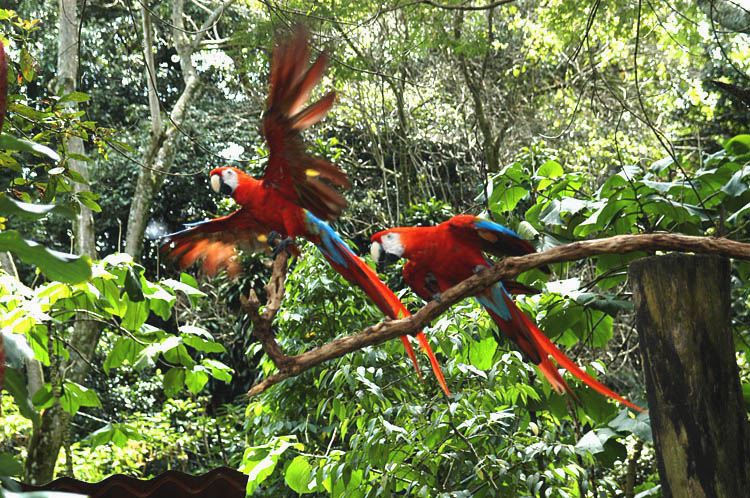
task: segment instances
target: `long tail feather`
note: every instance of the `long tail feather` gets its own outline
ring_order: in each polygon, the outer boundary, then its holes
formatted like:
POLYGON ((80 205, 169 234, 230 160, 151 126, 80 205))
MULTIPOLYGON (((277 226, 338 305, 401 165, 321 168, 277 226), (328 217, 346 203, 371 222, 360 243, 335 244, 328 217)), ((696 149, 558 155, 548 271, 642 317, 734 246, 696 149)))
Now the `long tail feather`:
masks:
POLYGON ((642 408, 628 401, 586 373, 552 343, 530 318, 517 307, 506 291, 500 286, 495 286, 478 297, 500 329, 504 333, 517 343, 531 361, 537 365, 544 376, 558 393, 567 392, 580 402, 549 359, 549 355, 559 364, 589 386, 601 394, 611 398, 635 410, 645 412, 642 408))
POLYGON ((554 345, 544 333, 519 309, 513 304, 511 309, 514 315, 520 318, 532 334, 536 341, 545 353, 550 355, 557 362, 586 384, 601 394, 611 398, 637 411, 644 412, 647 411, 624 398, 588 374, 579 367, 568 357, 554 345))
MULTIPOLYGON (((393 319, 403 318, 411 315, 398 298, 379 278, 369 265, 353 253, 346 243, 327 224, 310 213, 306 211, 306 223, 311 233, 310 237, 331 265, 335 269, 351 283, 359 286, 385 315, 393 319)), ((446 395, 451 395, 436 358, 423 332, 420 331, 416 336, 422 348, 428 356, 433 370, 436 377, 446 395)), ((416 357, 407 337, 401 337, 404 346, 419 375, 419 368, 416 357)))

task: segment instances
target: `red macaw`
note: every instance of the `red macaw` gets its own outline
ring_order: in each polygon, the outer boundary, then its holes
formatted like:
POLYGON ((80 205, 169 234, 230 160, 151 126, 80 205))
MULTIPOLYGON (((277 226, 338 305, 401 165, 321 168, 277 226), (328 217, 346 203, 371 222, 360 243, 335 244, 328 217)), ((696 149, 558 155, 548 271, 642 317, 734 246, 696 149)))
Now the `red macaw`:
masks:
MULTIPOLYGON (((408 260, 403 269, 404 280, 423 299, 430 300, 474 274, 493 265, 482 252, 500 256, 512 255, 517 256, 535 252, 532 245, 504 226, 471 215, 459 215, 436 226, 391 228, 373 235, 371 250, 373 258, 377 264, 393 262, 403 257, 408 260)), ((605 386, 582 370, 550 341, 548 337, 516 306, 509 293, 529 293, 524 286, 516 282, 498 282, 475 296, 488 312, 500 330, 516 343, 525 354, 539 369, 555 390, 561 394, 567 392, 576 397, 549 358, 550 355, 562 366, 598 392, 639 411, 645 411, 605 386)))
MULTIPOLYGON (((284 235, 284 245, 292 254, 299 255, 299 250, 292 244, 293 238, 301 236, 314 243, 333 267, 351 283, 361 287, 383 313, 393 319, 406 317, 409 313, 400 301, 369 266, 355 254, 324 220, 335 220, 347 204, 344 198, 321 179, 342 187, 351 187, 345 174, 330 162, 307 155, 299 132, 320 121, 335 102, 335 92, 330 92, 304 109, 312 88, 321 80, 327 57, 323 54, 308 68, 309 52, 306 30, 300 29, 289 42, 279 44, 272 54, 268 107, 264 115, 263 130, 270 152, 265 172, 261 179, 256 179, 234 167, 222 167, 210 171, 210 185, 215 192, 230 195, 242 207, 230 215, 190 225, 185 230, 166 236, 168 240, 161 249, 168 257, 176 260, 179 267, 184 268, 201 259, 204 273, 214 275, 224 268, 232 277, 240 271, 236 256, 236 247, 251 250, 267 249, 269 239, 284 235)), ((436 376, 446 394, 450 394, 436 359, 422 331, 416 337, 429 358, 436 376)), ((420 377, 416 356, 407 337, 400 337, 420 377)))

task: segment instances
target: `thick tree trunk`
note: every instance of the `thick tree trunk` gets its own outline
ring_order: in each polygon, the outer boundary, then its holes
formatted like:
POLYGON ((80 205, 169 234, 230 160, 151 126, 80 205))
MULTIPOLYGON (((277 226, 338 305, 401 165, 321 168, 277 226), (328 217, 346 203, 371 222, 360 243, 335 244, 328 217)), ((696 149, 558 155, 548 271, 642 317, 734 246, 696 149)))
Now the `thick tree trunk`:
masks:
POLYGON ((161 187, 173 164, 174 151, 182 135, 180 128, 185 121, 189 106, 195 98, 200 83, 200 79, 192 63, 192 56, 208 30, 213 27, 226 8, 232 4, 235 0, 226 0, 210 14, 194 38, 188 40, 184 20, 184 0, 172 0, 172 19, 174 46, 180 58, 180 64, 185 87, 170 114, 170 121, 165 126, 161 112, 156 85, 156 75, 152 53, 153 49, 151 17, 146 5, 142 3, 142 23, 144 31, 144 51, 146 62, 146 78, 149 95, 150 114, 152 122, 150 141, 142 161, 144 166, 140 171, 127 223, 125 251, 138 261, 141 254, 145 230, 149 220, 152 202, 161 187))
POLYGON ((750 487, 750 434, 740 386, 730 319, 729 260, 713 256, 672 254, 667 256, 642 259, 631 265, 630 274, 636 307, 636 320, 644 366, 653 435, 664 497, 744 497, 750 487))
POLYGON ((719 30, 719 26, 724 29, 739 32, 750 33, 750 11, 735 0, 698 0, 697 4, 704 14, 716 24, 716 29, 719 30))
MULTIPOLYGON (((28 482, 34 484, 46 483, 52 479, 59 452, 70 426, 70 417, 58 404, 43 412, 41 423, 30 439, 25 471, 25 477, 28 482)), ((79 62, 79 41, 78 37, 79 21, 76 0, 59 0, 58 70, 59 94, 68 94, 75 91, 79 62)), ((70 341, 75 349, 70 352, 69 365, 63 368, 67 373, 67 378, 78 383, 82 383, 90 367, 88 362, 98 343, 101 327, 95 322, 88 320, 80 320, 76 322, 70 341)), ((96 249, 94 223, 92 212, 89 208, 81 205, 81 212, 74 222, 75 252, 96 258, 96 249)), ((65 142, 67 153, 84 154, 84 145, 81 137, 70 135, 65 142)), ((68 165, 85 179, 89 178, 87 163, 68 158, 68 165)), ((29 383, 31 389, 35 389, 41 380, 38 365, 29 370, 29 383)), ((73 189, 75 193, 88 189, 85 184, 74 182, 73 189)), ((73 108, 77 105, 72 102, 64 105, 73 108)))

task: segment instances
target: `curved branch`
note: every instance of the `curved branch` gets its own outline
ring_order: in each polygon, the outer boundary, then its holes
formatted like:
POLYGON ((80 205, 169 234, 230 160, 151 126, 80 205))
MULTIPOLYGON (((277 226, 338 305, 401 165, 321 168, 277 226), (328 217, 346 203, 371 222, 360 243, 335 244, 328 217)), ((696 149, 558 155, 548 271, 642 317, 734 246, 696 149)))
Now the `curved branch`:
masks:
POLYGON ((273 385, 289 377, 297 375, 323 362, 369 346, 379 344, 402 335, 414 335, 454 304, 501 280, 510 279, 527 270, 555 263, 577 260, 600 254, 621 254, 637 251, 673 251, 703 253, 750 260, 750 244, 725 239, 656 233, 652 234, 622 235, 609 238, 576 242, 529 255, 506 258, 494 266, 471 277, 442 293, 440 301, 433 301, 427 304, 415 314, 403 319, 383 322, 367 328, 359 333, 334 340, 316 349, 292 357, 283 355, 282 366, 275 362, 280 371, 268 377, 251 388, 247 395, 252 396, 261 393, 273 385))

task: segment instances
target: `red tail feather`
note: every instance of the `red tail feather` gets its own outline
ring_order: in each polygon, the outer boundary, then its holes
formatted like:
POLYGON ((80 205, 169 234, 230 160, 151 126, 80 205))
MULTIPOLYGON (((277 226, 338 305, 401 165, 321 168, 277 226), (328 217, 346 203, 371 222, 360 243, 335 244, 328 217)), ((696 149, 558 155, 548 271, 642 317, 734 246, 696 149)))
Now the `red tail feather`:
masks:
MULTIPOLYGON (((586 384, 601 394, 611 398, 635 410, 642 412, 646 412, 645 410, 630 402, 589 375, 579 367, 552 343, 546 335, 506 296, 506 303, 513 317, 523 323, 531 334, 541 350, 540 352, 543 357, 542 364, 548 360, 547 355, 549 355, 562 366, 586 384)), ((569 386, 566 390, 570 392, 569 386)), ((555 388, 555 383, 551 383, 555 388)))
MULTIPOLYGON (((357 271, 352 266, 344 267, 326 256, 331 266, 349 281, 359 286, 385 315, 393 319, 403 318, 411 315, 395 294, 382 282, 374 271, 361 259, 352 253, 347 247, 338 245, 339 252, 345 255, 346 259, 353 264, 357 271)), ((420 331, 416 336, 423 350, 427 354, 436 377, 446 395, 451 395, 438 362, 423 332, 420 331)), ((421 376, 415 353, 407 337, 402 336, 401 340, 419 375, 421 376)))

